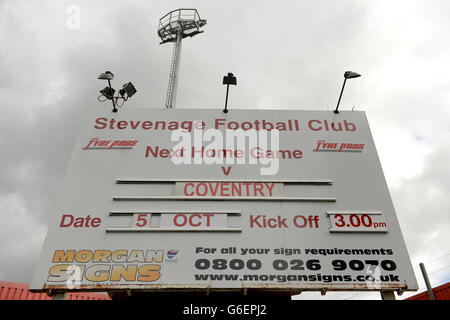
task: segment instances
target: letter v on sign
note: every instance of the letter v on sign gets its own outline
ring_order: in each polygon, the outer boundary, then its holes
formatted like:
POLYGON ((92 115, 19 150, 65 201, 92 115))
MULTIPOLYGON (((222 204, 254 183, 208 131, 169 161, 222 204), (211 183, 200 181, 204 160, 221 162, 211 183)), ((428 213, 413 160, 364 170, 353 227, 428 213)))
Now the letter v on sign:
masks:
POLYGON ((221 168, 223 172, 226 176, 228 176, 231 170, 231 166, 228 166, 226 170, 224 166, 221 166, 221 168))

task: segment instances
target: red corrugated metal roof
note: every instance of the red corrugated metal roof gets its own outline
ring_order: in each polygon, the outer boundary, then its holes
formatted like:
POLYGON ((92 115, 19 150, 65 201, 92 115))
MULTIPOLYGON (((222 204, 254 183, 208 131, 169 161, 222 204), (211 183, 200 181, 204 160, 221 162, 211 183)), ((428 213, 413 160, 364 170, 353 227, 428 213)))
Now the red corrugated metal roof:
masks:
MULTIPOLYGON (((29 285, 27 284, 14 282, 0 281, 0 300, 51 300, 54 298, 49 296, 45 293, 33 293, 29 291, 29 285)), ((94 293, 78 292, 76 293, 68 293, 66 300, 110 300, 109 295, 100 293, 94 293)))
MULTIPOLYGON (((450 282, 448 282, 444 284, 437 287, 433 288, 433 292, 435 296, 436 300, 450 300, 450 282)), ((406 300, 430 300, 429 295, 427 291, 423 292, 405 299, 406 300)))

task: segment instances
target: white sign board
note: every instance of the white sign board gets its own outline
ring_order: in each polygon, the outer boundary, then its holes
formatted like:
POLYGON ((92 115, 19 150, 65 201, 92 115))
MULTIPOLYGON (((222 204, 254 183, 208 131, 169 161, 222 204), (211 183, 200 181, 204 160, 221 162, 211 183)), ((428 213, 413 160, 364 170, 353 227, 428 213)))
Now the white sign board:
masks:
POLYGON ((288 110, 232 110, 225 115, 221 110, 203 109, 125 109, 115 114, 99 110, 87 110, 69 165, 65 184, 57 204, 31 285, 32 290, 118 290, 122 289, 145 290, 201 289, 210 290, 234 289, 283 290, 417 290, 417 284, 365 115, 361 112, 300 111, 288 110))

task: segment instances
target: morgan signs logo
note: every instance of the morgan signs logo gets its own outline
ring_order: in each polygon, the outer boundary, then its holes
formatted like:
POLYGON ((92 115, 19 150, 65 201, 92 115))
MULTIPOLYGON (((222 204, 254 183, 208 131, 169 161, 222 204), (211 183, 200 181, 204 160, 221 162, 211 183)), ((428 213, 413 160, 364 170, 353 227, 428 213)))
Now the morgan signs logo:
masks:
POLYGON ((82 150, 102 150, 123 149, 132 149, 138 142, 138 140, 102 140, 98 138, 92 138, 85 147, 82 148, 82 150))
POLYGON ((79 250, 54 250, 54 252, 51 266, 48 272, 47 285, 56 285, 64 281, 68 287, 75 286, 85 283, 106 283, 152 282, 156 281, 160 278, 163 260, 164 250, 113 250, 105 249, 91 250, 87 249, 79 250))
POLYGON ((363 152, 364 148, 365 148, 365 144, 349 143, 327 142, 324 140, 318 140, 315 147, 313 150, 315 152, 359 152, 359 153, 363 152))

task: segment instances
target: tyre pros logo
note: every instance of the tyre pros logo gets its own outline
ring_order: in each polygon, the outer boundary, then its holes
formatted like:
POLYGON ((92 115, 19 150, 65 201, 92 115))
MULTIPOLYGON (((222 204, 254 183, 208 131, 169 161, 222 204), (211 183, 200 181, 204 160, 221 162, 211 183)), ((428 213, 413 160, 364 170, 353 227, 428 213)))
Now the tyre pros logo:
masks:
POLYGON ((318 140, 313 150, 315 152, 357 152, 362 153, 365 148, 365 144, 355 143, 327 142, 324 140, 318 140))
POLYGON ((132 149, 138 142, 138 140, 118 140, 120 139, 114 140, 103 140, 99 138, 91 138, 89 142, 81 149, 84 150, 102 150, 125 149, 132 149))

